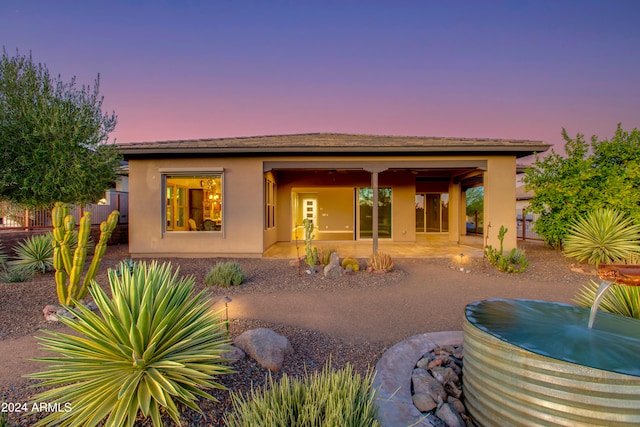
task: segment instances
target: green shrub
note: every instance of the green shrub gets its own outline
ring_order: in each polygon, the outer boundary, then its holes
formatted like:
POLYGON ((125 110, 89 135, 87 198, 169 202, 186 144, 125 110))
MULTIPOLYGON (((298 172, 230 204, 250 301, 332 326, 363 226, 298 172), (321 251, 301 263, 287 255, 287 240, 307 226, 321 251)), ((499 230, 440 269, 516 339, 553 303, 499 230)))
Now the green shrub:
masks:
POLYGON ((370 371, 363 379, 358 373, 354 374, 352 367, 348 365, 343 369, 334 372, 328 363, 321 373, 307 374, 302 380, 285 376, 277 383, 270 376, 269 383, 262 389, 253 389, 248 397, 232 392, 234 413, 224 415, 227 427, 262 426, 348 427, 355 426, 381 426, 376 419, 375 390, 371 389, 373 376, 370 371))
POLYGON ((51 233, 39 235, 32 235, 20 242, 13 248, 16 255, 16 259, 8 262, 10 270, 19 274, 29 272, 36 274, 42 274, 53 269, 53 247, 52 245, 53 237, 51 233))
POLYGON ((8 259, 7 255, 5 252, 4 244, 1 241, 0 243, 0 269, 5 267, 8 259))
POLYGON ((632 220, 616 210, 608 208, 602 208, 590 212, 576 220, 572 225, 564 241, 564 255, 575 259, 579 262, 587 262, 596 266, 602 263, 624 262, 640 253, 640 224, 633 224, 632 220))
POLYGON ((353 258, 346 258, 342 261, 341 265, 343 269, 347 269, 348 268, 355 272, 359 271, 360 267, 359 262, 353 258))
POLYGON ((490 245, 487 245, 485 251, 485 256, 489 263, 493 265, 501 271, 509 273, 520 273, 524 272, 530 263, 526 258, 524 251, 514 248, 506 255, 504 254, 503 245, 504 237, 508 230, 508 229, 501 225, 498 235, 500 245, 499 249, 494 248, 490 245))
POLYGON ((205 284, 212 286, 218 286, 227 287, 240 285, 244 280, 245 276, 240 266, 237 262, 219 262, 210 270, 205 279, 205 284))
MULTIPOLYGON (((599 306, 599 309, 612 313, 640 320, 640 287, 636 286, 612 285, 602 299, 599 306)), ((577 291, 574 301, 578 305, 589 308, 592 306, 598 291, 600 285, 592 280, 589 283, 577 291)))
POLYGON ((74 320, 62 316, 61 321, 81 336, 49 331, 41 339, 43 349, 61 356, 35 359, 52 363, 48 370, 28 375, 32 378, 44 380, 39 385, 56 387, 38 394, 33 398, 35 402, 69 403, 74 410, 67 412, 53 412, 36 425, 95 425, 103 421, 107 426, 133 426, 137 415, 149 416, 155 426, 161 425, 161 412, 166 413, 179 425, 179 412, 175 403, 180 403, 199 412, 197 398, 216 399, 204 390, 212 388, 225 389, 214 380, 217 375, 231 372, 221 357, 229 343, 225 337, 223 321, 211 309, 212 304, 203 291, 193 296, 194 280, 191 276, 178 279, 170 264, 159 265, 154 262, 149 265, 141 262, 132 274, 122 264, 118 271, 108 270, 111 298, 94 282, 89 291, 98 307, 100 315, 80 305, 68 309, 78 317, 74 320))
POLYGON ((29 280, 33 277, 35 273, 33 271, 25 270, 0 269, 0 282, 9 283, 20 283, 25 282, 29 280))

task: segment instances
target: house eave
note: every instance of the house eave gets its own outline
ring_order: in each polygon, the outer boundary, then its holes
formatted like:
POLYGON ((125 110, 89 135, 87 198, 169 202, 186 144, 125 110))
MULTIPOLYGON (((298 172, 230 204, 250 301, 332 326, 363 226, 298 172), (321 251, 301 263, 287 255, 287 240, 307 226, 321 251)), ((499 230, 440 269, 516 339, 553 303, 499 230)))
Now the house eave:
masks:
POLYGON ((383 155, 445 155, 463 153, 473 155, 514 155, 518 158, 545 151, 551 146, 540 141, 438 138, 428 137, 392 137, 372 135, 326 134, 306 134, 259 137, 150 142, 119 144, 118 148, 125 159, 169 157, 182 157, 195 155, 216 156, 237 156, 270 155, 295 156, 361 155, 365 154, 374 156, 383 155))

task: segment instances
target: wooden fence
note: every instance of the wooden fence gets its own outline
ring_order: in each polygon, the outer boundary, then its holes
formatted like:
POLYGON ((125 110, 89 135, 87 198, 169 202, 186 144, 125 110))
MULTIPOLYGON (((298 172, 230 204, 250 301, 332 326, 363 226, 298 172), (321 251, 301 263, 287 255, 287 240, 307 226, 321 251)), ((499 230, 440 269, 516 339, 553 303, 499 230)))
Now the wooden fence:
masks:
MULTIPOLYGON (((96 225, 106 220, 109 214, 114 210, 120 211, 119 224, 128 224, 128 192, 108 191, 104 200, 106 203, 88 205, 83 207, 73 206, 70 212, 75 218, 77 224, 85 212, 91 212, 92 218, 92 225, 96 225)), ((31 230, 52 228, 51 210, 39 210, 35 211, 25 210, 24 215, 0 218, 0 230, 31 230)))

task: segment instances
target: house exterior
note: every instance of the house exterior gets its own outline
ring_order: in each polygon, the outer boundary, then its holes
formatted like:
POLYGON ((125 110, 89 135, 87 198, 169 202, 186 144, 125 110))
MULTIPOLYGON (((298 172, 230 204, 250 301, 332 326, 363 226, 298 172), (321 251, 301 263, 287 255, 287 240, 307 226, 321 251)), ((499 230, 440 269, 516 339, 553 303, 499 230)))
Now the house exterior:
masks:
MULTIPOLYGON (((304 239, 304 219, 313 221, 315 240, 340 240, 371 241, 375 250, 380 239, 413 244, 421 234, 436 233, 446 235, 451 242, 458 242, 466 232, 465 189, 480 185, 485 187, 484 224, 491 224, 487 243, 497 245, 497 230, 503 225, 511 230, 516 228, 516 197, 515 193, 516 159, 547 150, 549 145, 539 141, 386 136, 318 133, 314 134, 284 135, 120 144, 119 149, 129 163, 130 220, 129 249, 133 257, 203 257, 212 256, 259 257, 273 244, 304 239)), ((516 246, 516 233, 508 233, 505 239, 505 250, 516 246)))

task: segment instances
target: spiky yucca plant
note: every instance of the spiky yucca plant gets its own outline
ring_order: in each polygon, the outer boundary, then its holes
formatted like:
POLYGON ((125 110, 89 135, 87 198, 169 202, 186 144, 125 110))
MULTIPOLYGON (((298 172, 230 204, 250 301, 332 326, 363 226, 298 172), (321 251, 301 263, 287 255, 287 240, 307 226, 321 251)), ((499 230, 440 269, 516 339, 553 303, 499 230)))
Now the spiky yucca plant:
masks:
MULTIPOLYGON (((636 286, 612 285, 602 299, 599 308, 605 311, 623 316, 634 318, 640 320, 640 287, 636 286)), ((576 298, 573 300, 579 305, 585 307, 591 307, 597 294, 599 288, 599 284, 592 280, 586 285, 577 291, 576 298)))
POLYGON ((333 371, 329 362, 321 372, 306 376, 302 379, 290 378, 285 374, 277 383, 269 376, 269 384, 262 389, 252 389, 250 396, 243 396, 232 392, 234 412, 225 416, 225 422, 228 427, 265 426, 353 427, 359 426, 376 427, 380 425, 376 418, 378 410, 375 401, 375 391, 372 387, 373 374, 370 372, 363 377, 354 372, 350 364, 341 370, 333 371))
POLYGON ((53 237, 51 233, 36 235, 30 236, 17 244, 14 248, 17 258, 8 262, 9 268, 15 272, 23 273, 42 274, 53 269, 53 249, 52 245, 53 237))
POLYGON ((217 375, 231 372, 221 357, 228 344, 219 312, 212 312, 212 304, 203 291, 193 296, 194 278, 188 277, 178 278, 178 270, 174 273, 170 264, 140 263, 132 272, 122 263, 117 270, 109 270, 111 299, 94 281, 89 291, 100 311, 100 316, 79 304, 76 308, 67 307, 77 319, 60 318, 62 322, 71 328, 81 336, 46 331, 48 336, 39 338, 44 349, 61 355, 57 357, 40 358, 35 360, 52 363, 46 371, 32 374, 27 377, 44 380, 38 385, 57 387, 34 396, 34 402, 71 403, 72 410, 68 412, 53 412, 37 425, 93 426, 104 420, 106 426, 132 426, 139 413, 150 418, 155 426, 161 426, 161 408, 179 425, 179 411, 175 402, 180 402, 196 411, 200 411, 195 402, 199 396, 216 401, 205 389, 212 388, 225 389, 214 380, 217 375))
POLYGON ((563 244, 565 256, 575 259, 580 262, 587 262, 596 266, 602 263, 622 262, 640 254, 640 224, 633 224, 632 220, 616 210, 609 208, 602 208, 590 212, 579 218, 572 226, 563 244))

